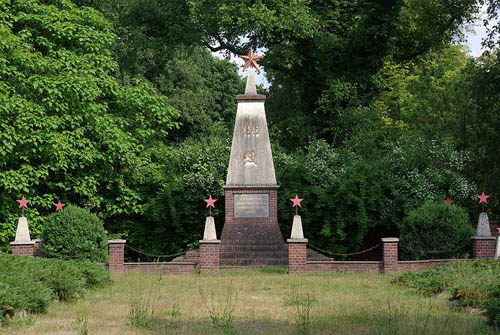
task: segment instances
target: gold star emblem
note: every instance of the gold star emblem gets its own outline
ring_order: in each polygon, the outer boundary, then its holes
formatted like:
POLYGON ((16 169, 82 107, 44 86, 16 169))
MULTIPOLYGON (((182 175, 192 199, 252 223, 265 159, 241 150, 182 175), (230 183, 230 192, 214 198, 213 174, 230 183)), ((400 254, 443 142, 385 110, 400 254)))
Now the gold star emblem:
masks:
POLYGON ((248 55, 240 55, 239 57, 245 60, 245 65, 244 63, 243 70, 244 70, 251 66, 255 68, 260 72, 260 69, 257 63, 263 56, 258 56, 254 55, 253 50, 251 47, 248 55))

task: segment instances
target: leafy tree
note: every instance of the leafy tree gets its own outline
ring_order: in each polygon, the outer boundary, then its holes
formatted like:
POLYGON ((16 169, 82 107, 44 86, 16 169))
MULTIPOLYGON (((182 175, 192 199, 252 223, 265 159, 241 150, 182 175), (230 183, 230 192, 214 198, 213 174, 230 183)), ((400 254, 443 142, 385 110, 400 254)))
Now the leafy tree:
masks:
POLYGON ((250 46, 266 48, 266 55, 262 62, 272 84, 270 91, 270 121, 277 122, 279 129, 287 129, 283 141, 291 149, 313 134, 339 146, 346 137, 338 136, 338 132, 349 134, 351 129, 339 129, 343 124, 339 118, 345 114, 358 114, 362 107, 367 107, 382 88, 376 75, 386 60, 391 59, 398 63, 402 63, 433 50, 438 50, 455 38, 460 37, 460 25, 471 20, 478 5, 474 0, 448 1, 329 1, 261 1, 244 4, 227 0, 199 0, 190 2, 193 20, 202 30, 205 44, 212 50, 227 50, 238 54, 250 46), (299 142, 290 140, 299 137, 299 142), (273 105, 271 99, 277 99, 273 105))
POLYGON ((149 81, 164 95, 169 97, 171 105, 181 112, 179 121, 184 126, 171 132, 169 138, 178 141, 188 137, 201 137, 206 136, 213 123, 222 121, 228 128, 232 128, 236 106, 234 96, 243 90, 244 84, 237 74, 235 65, 225 60, 215 58, 201 43, 201 32, 191 20, 188 4, 183 0, 166 1, 154 0, 122 0, 118 1, 101 0, 97 1, 73 1, 81 5, 91 5, 102 12, 113 24, 118 37, 114 47, 114 56, 119 65, 119 79, 126 84, 134 77, 143 77, 149 81))
POLYGON ((102 217, 141 214, 145 195, 137 191, 144 178, 137 174, 151 164, 151 148, 175 126, 178 113, 148 82, 134 80, 127 86, 120 85, 115 78, 117 64, 113 60, 111 51, 115 38, 110 23, 98 12, 88 7, 76 8, 69 0, 26 1, 5 1, 0 4, 0 145, 0 240, 3 244, 13 238, 18 213, 14 199, 23 195, 30 199, 32 208, 26 211, 33 235, 38 236, 43 214, 47 213, 56 199, 72 202, 98 211, 102 217))

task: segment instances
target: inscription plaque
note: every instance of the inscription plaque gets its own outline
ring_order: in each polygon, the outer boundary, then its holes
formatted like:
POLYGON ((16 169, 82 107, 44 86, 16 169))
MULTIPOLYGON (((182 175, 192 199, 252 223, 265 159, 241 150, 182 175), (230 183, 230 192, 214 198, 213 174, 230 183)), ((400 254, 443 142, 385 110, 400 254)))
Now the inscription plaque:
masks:
POLYGON ((234 217, 241 217, 245 218, 254 217, 269 217, 269 194, 234 194, 234 217))

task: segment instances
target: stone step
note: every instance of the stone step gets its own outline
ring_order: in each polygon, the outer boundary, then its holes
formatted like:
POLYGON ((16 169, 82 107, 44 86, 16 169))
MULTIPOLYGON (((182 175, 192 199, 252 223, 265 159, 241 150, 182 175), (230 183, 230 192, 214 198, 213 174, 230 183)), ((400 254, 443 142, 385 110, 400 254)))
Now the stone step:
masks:
POLYGON ((242 266, 259 266, 280 265, 287 265, 288 263, 288 259, 280 259, 274 258, 264 259, 266 258, 260 259, 246 259, 240 258, 238 259, 221 259, 220 261, 220 265, 223 266, 235 266, 233 265, 242 266))
POLYGON ((219 268, 230 269, 239 269, 254 268, 256 269, 269 267, 276 268, 287 268, 287 264, 277 264, 271 265, 261 264, 258 264, 254 265, 220 265, 219 268))
POLYGON ((257 245, 272 244, 276 244, 285 245, 285 242, 281 239, 275 239, 269 238, 257 239, 235 238, 233 239, 222 239, 221 241, 221 245, 257 245))
POLYGON ((223 259, 234 259, 239 258, 244 259, 248 259, 253 258, 251 259, 272 258, 288 258, 288 252, 278 252, 274 251, 272 252, 268 252, 262 251, 264 252, 221 252, 220 254, 220 258, 223 259))
POLYGON ((287 246, 279 244, 269 245, 243 245, 239 244, 241 245, 221 245, 221 251, 240 251, 261 250, 287 250, 287 246))

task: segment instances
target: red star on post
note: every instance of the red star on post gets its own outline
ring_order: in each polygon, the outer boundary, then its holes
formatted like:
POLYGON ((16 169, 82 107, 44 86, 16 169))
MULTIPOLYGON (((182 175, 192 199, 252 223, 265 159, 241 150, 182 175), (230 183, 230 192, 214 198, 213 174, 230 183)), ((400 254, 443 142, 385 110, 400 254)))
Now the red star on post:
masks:
POLYGON ((483 190, 482 194, 478 195, 477 194, 477 198, 479 198, 479 204, 483 204, 482 207, 482 211, 485 212, 485 204, 489 203, 488 202, 487 200, 490 196, 491 195, 486 195, 483 190))
POLYGON ((497 228, 497 235, 499 235, 500 237, 500 228, 497 227, 496 230, 497 228))
POLYGON ((245 65, 244 63, 243 70, 244 70, 251 66, 252 67, 253 67, 258 71, 260 72, 260 69, 257 63, 257 61, 261 59, 264 56, 258 56, 254 55, 253 50, 251 47, 248 55, 240 55, 239 57, 245 60, 245 65))
POLYGON ((452 200, 448 197, 443 201, 446 205, 451 206, 451 205, 454 201, 452 200))
POLYGON ((214 209, 215 207, 214 203, 219 199, 213 199, 210 194, 209 199, 205 199, 203 200, 207 203, 206 208, 210 207, 210 216, 212 216, 211 210, 213 206, 214 209))
POLYGON ((16 200, 19 204, 19 208, 22 208, 22 216, 24 216, 24 208, 28 208, 27 203, 31 200, 26 200, 24 196, 23 195, 21 200, 16 200))
POLYGON ((58 211, 62 210, 65 205, 66 204, 61 203, 60 199, 58 202, 59 203, 53 203, 54 206, 56 206, 56 211, 58 211))
POLYGON ((296 195, 295 198, 291 199, 290 199, 293 203, 293 207, 296 207, 296 215, 298 215, 298 207, 301 207, 301 201, 303 201, 303 199, 298 198, 298 195, 296 195))

